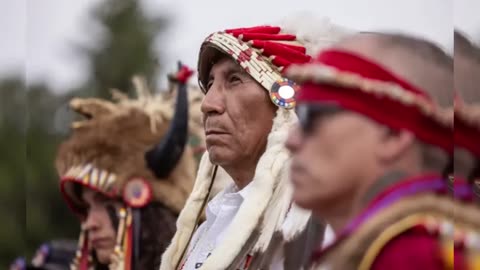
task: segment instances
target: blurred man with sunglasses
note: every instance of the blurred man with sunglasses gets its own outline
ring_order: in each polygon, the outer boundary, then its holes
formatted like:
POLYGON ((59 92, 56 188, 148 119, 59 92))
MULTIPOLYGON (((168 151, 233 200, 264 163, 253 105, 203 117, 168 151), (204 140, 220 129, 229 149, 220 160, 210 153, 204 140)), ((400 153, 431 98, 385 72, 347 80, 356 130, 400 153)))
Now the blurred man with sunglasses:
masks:
POLYGON ((456 187, 462 183, 468 183, 473 188, 475 196, 475 200, 480 203, 480 145, 479 141, 480 137, 480 91, 479 87, 480 81, 480 47, 476 45, 468 39, 466 35, 457 30, 454 34, 455 83, 455 88, 457 95, 455 105, 455 179, 456 187))
MULTIPOLYGON (((479 221, 464 215, 451 216, 456 202, 449 196, 446 175, 452 171, 452 112, 446 108, 451 106, 453 98, 453 59, 429 41, 399 34, 361 33, 342 40, 330 49, 319 54, 313 63, 289 67, 286 76, 303 83, 298 96, 297 112, 301 124, 292 131, 286 144, 292 155, 291 179, 294 186, 294 201, 301 206, 312 210, 316 216, 325 220, 332 226, 337 240, 330 246, 313 254, 312 265, 314 269, 448 269, 453 266, 453 254, 452 243, 454 222, 461 220, 468 224, 466 233, 479 221)), ((465 236, 465 243, 471 241, 465 236)))

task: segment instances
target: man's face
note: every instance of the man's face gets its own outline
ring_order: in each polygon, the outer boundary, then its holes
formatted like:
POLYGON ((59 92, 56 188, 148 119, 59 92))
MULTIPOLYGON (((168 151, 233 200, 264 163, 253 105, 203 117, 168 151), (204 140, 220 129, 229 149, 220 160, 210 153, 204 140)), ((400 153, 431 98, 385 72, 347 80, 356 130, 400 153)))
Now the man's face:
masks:
POLYGON ((305 208, 318 210, 320 206, 327 209, 343 201, 349 202, 355 194, 358 185, 363 179, 371 177, 371 172, 375 170, 376 159, 375 150, 378 146, 379 126, 361 115, 343 110, 334 111, 327 109, 320 109, 315 111, 311 110, 306 124, 302 119, 302 115, 299 111, 300 120, 302 124, 295 127, 291 132, 287 141, 286 146, 292 153, 291 179, 294 186, 294 199, 297 204, 305 208))
POLYGON ((261 86, 230 58, 223 58, 212 66, 206 88, 206 94, 201 107, 204 118, 204 123, 206 138, 206 146, 212 163, 223 166, 230 166, 260 157, 264 150, 269 132, 270 132, 276 108, 271 102, 265 89, 261 86))
POLYGON ((474 184, 473 189, 474 193, 477 197, 477 200, 480 201, 480 179, 476 179, 475 181, 474 179, 474 184))
POLYGON ((116 232, 114 228, 109 214, 107 209, 110 207, 112 209, 118 209, 118 202, 115 202, 101 194, 90 189, 85 188, 82 193, 82 197, 87 207, 87 217, 82 226, 88 231, 88 242, 90 247, 93 248, 100 263, 105 264, 109 264, 114 250, 116 238, 116 232))

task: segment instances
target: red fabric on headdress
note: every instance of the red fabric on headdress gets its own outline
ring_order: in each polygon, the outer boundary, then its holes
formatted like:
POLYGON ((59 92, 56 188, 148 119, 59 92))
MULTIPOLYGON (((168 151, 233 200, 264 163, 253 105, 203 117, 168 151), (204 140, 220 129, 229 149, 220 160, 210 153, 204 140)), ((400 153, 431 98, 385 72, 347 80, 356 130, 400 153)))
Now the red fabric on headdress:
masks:
POLYGON ((317 62, 327 65, 333 66, 340 70, 352 72, 362 76, 363 77, 388 82, 392 82, 401 86, 405 89, 416 94, 428 99, 430 99, 428 95, 403 79, 392 73, 385 68, 361 56, 344 51, 337 50, 331 49, 333 50, 327 50, 319 54, 315 60, 317 62))
POLYGON ((238 38, 241 34, 243 41, 258 40, 275 40, 292 41, 296 39, 296 35, 286 34, 280 34, 281 27, 265 26, 256 26, 258 27, 230 29, 224 31, 238 38))
POLYGON ((281 57, 277 56, 272 60, 272 62, 273 64, 280 67, 287 67, 292 63, 287 60, 281 57))
POLYGON ((242 35, 242 40, 244 41, 257 40, 268 40, 289 41, 293 41, 297 38, 296 37, 295 35, 285 34, 272 34, 256 33, 247 32, 243 33, 240 33, 232 34, 236 37, 240 37, 238 36, 242 35))
POLYGON ((237 35, 248 32, 256 33, 273 34, 277 34, 280 32, 281 28, 277 26, 257 26, 255 27, 244 28, 228 29, 224 31, 227 33, 231 33, 229 34, 237 35))
MULTIPOLYGON (((333 102, 345 108, 365 115, 380 123, 388 126, 396 130, 407 130, 415 134, 417 138, 427 143, 438 146, 450 153, 453 151, 452 130, 448 127, 441 124, 431 117, 424 114, 420 108, 410 105, 405 104, 398 100, 393 99, 386 96, 381 96, 358 89, 346 88, 326 83, 314 83, 310 82, 303 85, 298 94, 297 99, 297 103, 333 102)), ((314 62, 333 67, 341 71, 346 71, 358 74, 365 78, 394 83, 401 86, 407 91, 412 93, 427 100, 431 100, 427 94, 392 73, 386 69, 362 57, 347 52, 335 50, 329 50, 321 53, 314 62)))
MULTIPOLYGON (((302 52, 297 50, 291 49, 291 47, 276 43, 270 42, 265 42, 263 47, 261 47, 263 50, 262 54, 266 56, 272 56, 270 55, 280 56, 291 63, 306 63, 311 61, 312 59, 311 57, 305 54, 305 51, 302 52)), ((301 47, 299 48, 303 48, 305 47, 301 47)))
POLYGON ((296 36, 289 34, 280 34, 281 28, 273 26, 256 26, 258 27, 230 29, 224 31, 238 38, 241 36, 242 41, 248 42, 255 48, 262 50, 261 54, 266 57, 274 56, 273 64, 279 67, 287 67, 292 64, 297 63, 297 64, 310 62, 312 58, 306 54, 306 47, 281 43, 281 41, 287 42, 296 40, 296 36))
MULTIPOLYGON (((306 48, 302 46, 293 45, 289 44, 277 43, 269 41, 257 40, 252 40, 252 46, 256 48, 272 51, 271 55, 272 54, 275 54, 275 51, 279 50, 281 51, 285 49, 287 49, 291 51, 294 51, 303 54, 307 53, 306 52, 306 48), (279 46, 279 48, 276 47, 279 46)), ((310 56, 307 57, 311 58, 310 56)))

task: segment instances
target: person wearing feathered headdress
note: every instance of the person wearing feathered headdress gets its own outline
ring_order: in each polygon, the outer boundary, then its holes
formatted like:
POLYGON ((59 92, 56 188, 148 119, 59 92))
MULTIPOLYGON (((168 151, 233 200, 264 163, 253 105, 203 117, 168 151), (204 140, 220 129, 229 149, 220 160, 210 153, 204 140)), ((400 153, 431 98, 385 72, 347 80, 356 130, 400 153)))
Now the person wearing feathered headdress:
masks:
POLYGON ((351 32, 326 20, 316 20, 296 17, 279 25, 267 25, 223 30, 209 35, 200 46, 198 66, 199 83, 205 95, 201 108, 205 130, 207 151, 202 158, 194 188, 177 222, 177 231, 169 247, 162 257, 161 270, 186 269, 299 269, 304 261, 305 253, 323 232, 311 219, 310 212, 298 208, 291 200, 291 187, 288 180, 290 156, 283 145, 290 127, 298 122, 294 111, 296 86, 295 82, 284 77, 281 72, 291 64, 311 62, 311 55, 351 32), (211 186, 220 181, 230 182, 216 197, 210 193, 211 186), (201 223, 200 218, 206 210, 206 221, 201 223))

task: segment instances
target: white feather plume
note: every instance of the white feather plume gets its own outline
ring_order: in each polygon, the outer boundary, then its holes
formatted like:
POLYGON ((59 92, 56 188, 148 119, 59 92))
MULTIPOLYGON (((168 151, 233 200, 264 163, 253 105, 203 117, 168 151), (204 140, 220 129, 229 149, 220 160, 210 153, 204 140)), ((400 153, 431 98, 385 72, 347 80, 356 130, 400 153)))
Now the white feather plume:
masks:
POLYGON ((298 40, 303 43, 307 50, 307 53, 313 56, 317 55, 318 52, 330 46, 343 38, 356 32, 355 30, 351 29, 332 23, 330 19, 326 17, 320 17, 311 13, 305 12, 300 12, 284 18, 276 24, 282 27, 282 32, 284 32, 296 35, 298 40))

